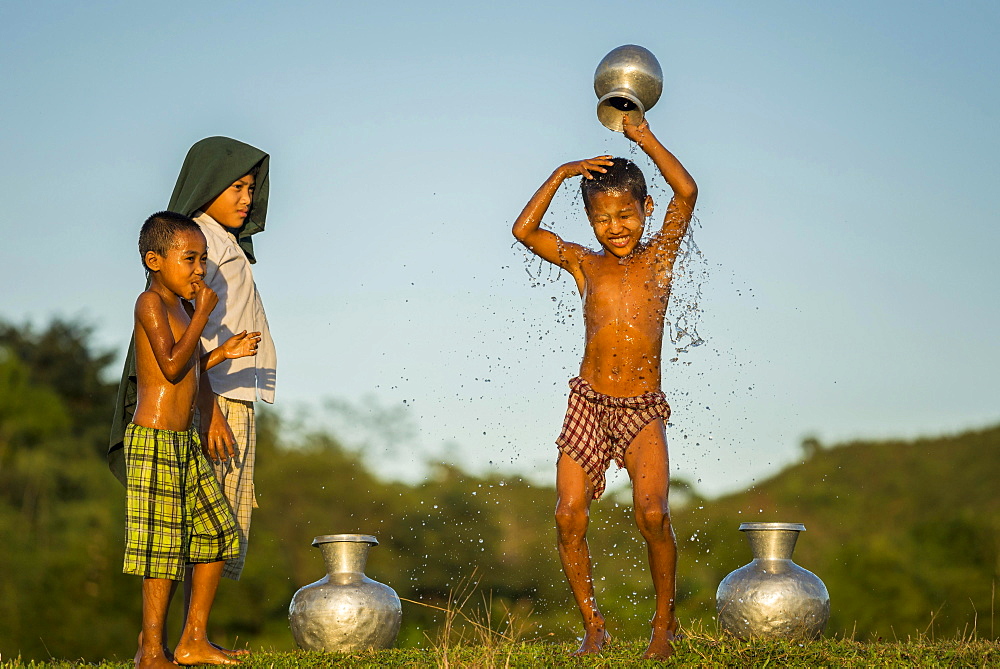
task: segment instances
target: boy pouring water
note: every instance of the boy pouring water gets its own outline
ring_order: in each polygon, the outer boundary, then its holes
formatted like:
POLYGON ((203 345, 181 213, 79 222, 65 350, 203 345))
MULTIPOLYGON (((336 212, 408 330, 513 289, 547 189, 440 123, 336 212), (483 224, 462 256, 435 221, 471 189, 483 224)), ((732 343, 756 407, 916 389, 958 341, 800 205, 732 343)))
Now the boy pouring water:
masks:
POLYGON ((599 652, 609 637, 595 599, 590 555, 586 537, 591 500, 601 497, 605 486, 605 473, 612 459, 630 475, 637 526, 646 542, 656 601, 651 638, 644 658, 663 659, 671 656, 678 626, 674 613, 676 561, 676 546, 668 506, 669 468, 665 429, 670 410, 661 388, 661 351, 674 262, 692 216, 698 189, 689 173, 652 133, 646 121, 631 126, 625 117, 624 134, 649 156, 674 192, 661 227, 647 243, 642 241, 646 221, 654 207, 640 169, 629 160, 604 156, 567 163, 556 169, 529 201, 514 224, 512 232, 530 251, 572 274, 584 304, 585 348, 579 376, 570 381, 569 405, 558 444, 556 517, 560 560, 584 622, 585 634, 577 655, 599 652), (581 190, 586 214, 601 248, 597 252, 564 240, 540 226, 542 218, 563 181, 582 175, 581 190))

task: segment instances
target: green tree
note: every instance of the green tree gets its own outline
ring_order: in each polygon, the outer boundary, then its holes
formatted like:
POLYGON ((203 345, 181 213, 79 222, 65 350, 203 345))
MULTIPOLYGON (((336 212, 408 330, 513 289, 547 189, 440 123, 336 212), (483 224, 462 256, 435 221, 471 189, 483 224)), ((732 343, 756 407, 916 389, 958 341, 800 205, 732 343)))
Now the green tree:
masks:
POLYGON ((110 355, 92 353, 89 327, 56 320, 47 330, 37 334, 30 328, 0 324, 0 540, 6 549, 0 552, 0 571, 17 577, 0 580, 0 615, 6 623, 0 626, 0 648, 9 656, 20 652, 26 657, 75 656, 95 647, 107 647, 118 622, 115 616, 94 626, 95 612, 121 609, 122 590, 112 577, 121 550, 120 487, 112 480, 102 457, 110 417, 112 385, 100 380, 110 355))

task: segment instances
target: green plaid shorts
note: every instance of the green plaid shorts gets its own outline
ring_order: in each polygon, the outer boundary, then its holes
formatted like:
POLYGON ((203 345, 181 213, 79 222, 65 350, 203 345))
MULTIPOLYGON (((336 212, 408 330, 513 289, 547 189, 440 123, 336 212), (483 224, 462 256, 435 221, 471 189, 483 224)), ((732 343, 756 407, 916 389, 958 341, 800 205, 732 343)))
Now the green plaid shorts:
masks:
POLYGON ((192 430, 181 432, 150 428, 129 424, 126 430, 124 444, 127 478, 125 573, 151 578, 183 580, 185 565, 227 560, 239 555, 239 535, 234 518, 213 471, 203 454, 197 434, 192 430))

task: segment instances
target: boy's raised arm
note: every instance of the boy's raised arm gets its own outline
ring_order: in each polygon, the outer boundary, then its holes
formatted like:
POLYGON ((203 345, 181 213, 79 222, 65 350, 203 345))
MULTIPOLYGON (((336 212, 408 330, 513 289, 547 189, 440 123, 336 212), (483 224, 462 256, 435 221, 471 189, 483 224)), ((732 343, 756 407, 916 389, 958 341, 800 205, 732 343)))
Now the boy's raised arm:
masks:
POLYGON ((191 319, 180 340, 175 341, 170 325, 166 307, 159 295, 152 291, 146 291, 140 295, 136 303, 135 312, 136 319, 145 332, 157 363, 165 378, 172 383, 182 377, 199 348, 201 334, 208 320, 208 316, 218 301, 217 295, 201 281, 195 297, 196 304, 191 319))
POLYGON ((577 280, 578 285, 582 285, 582 275, 579 265, 579 260, 583 247, 576 244, 564 242, 556 233, 540 228, 542 219, 558 189, 566 179, 576 176, 592 179, 591 171, 607 172, 604 166, 612 164, 611 157, 606 155, 588 159, 567 163, 557 168, 530 199, 513 225, 512 230, 513 235, 530 250, 540 257, 569 271, 577 280))
POLYGON ((648 123, 645 119, 638 125, 629 125, 626 115, 623 125, 623 130, 626 137, 635 142, 650 157, 673 191, 673 196, 666 212, 660 233, 667 240, 679 240, 685 233, 693 213, 698 193, 697 185, 692 177, 675 156, 663 146, 650 129, 648 123))

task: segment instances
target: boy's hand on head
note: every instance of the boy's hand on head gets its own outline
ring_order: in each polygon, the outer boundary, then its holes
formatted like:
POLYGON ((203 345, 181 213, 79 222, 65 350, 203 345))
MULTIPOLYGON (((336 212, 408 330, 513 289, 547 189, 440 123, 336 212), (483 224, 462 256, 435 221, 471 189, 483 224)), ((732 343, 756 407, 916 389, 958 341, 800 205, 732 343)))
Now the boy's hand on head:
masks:
POLYGON ((230 338, 221 346, 225 358, 230 359, 256 355, 258 346, 261 339, 261 332, 248 333, 244 331, 230 338))
POLYGON ((587 179, 593 179, 591 172, 599 172, 604 173, 608 171, 604 168, 613 165, 612 156, 608 155, 603 155, 598 157, 567 163, 560 167, 560 171, 564 179, 576 176, 582 176, 587 179))
POLYGON ((629 123, 628 115, 623 115, 623 133, 627 138, 642 147, 644 139, 650 134, 649 125, 645 118, 637 125, 633 125, 629 123))
POLYGON ((202 280, 198 281, 194 299, 196 313, 201 313, 208 314, 214 309, 218 302, 218 295, 202 280))

